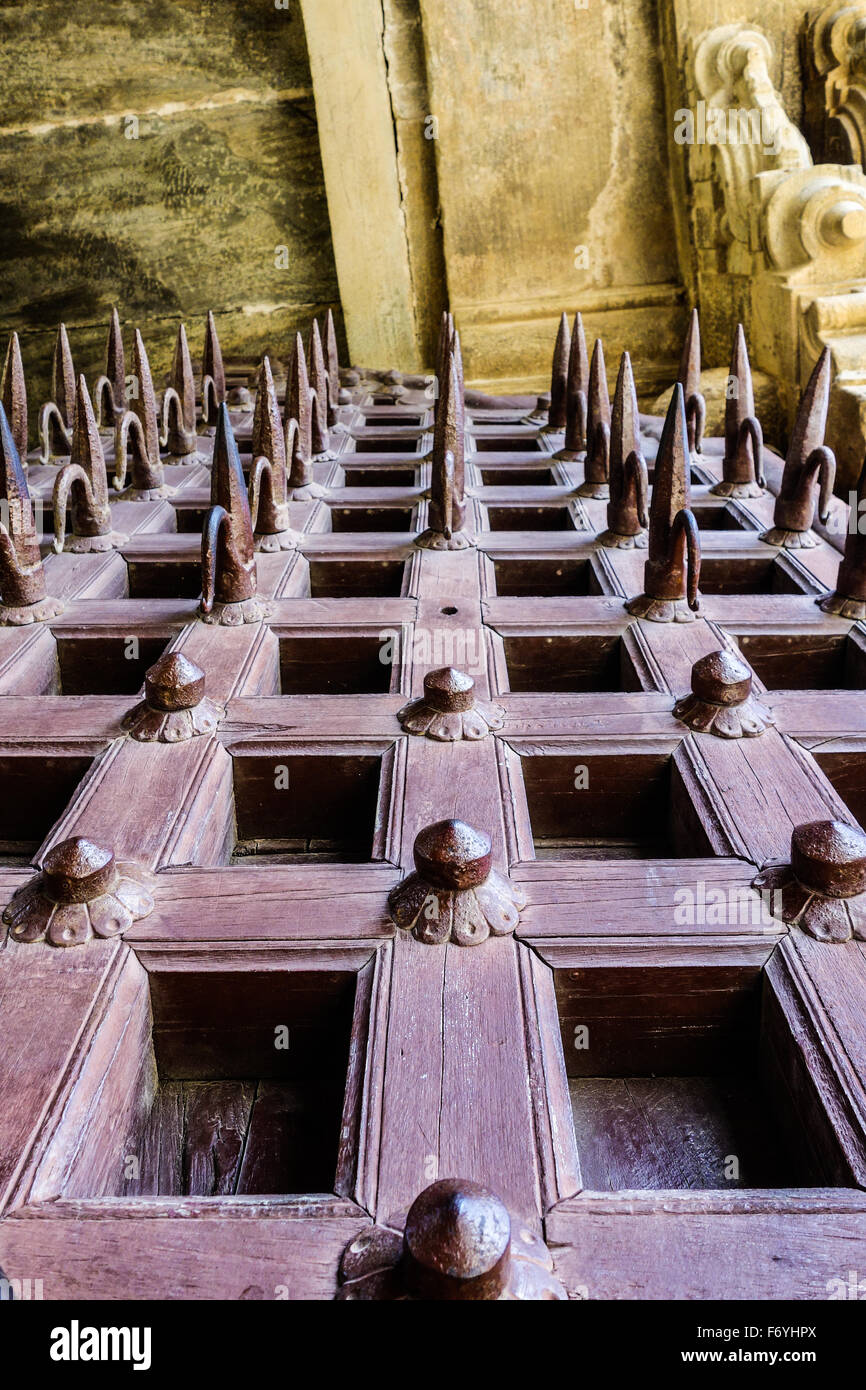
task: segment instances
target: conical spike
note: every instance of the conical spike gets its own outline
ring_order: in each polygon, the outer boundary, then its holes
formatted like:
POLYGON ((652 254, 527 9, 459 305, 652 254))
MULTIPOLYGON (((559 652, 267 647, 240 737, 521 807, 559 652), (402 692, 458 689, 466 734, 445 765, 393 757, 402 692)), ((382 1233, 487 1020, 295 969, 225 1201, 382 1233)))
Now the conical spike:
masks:
POLYGON ((567 379, 566 404, 566 430, 564 446, 554 457, 572 461, 586 448, 589 386, 589 364, 584 327, 579 311, 575 317, 570 344, 567 379))
POLYGON ((625 351, 621 356, 611 417, 611 437, 610 470, 612 487, 614 472, 621 475, 627 457, 631 452, 641 453, 640 420, 637 396, 629 353, 625 351))
MULTIPOLYGON (((290 419, 297 420, 299 436, 298 456, 305 464, 309 462, 311 455, 312 410, 305 352, 301 333, 296 333, 292 358, 288 375, 285 405, 284 422, 287 427, 290 419)), ((292 479, 292 486, 301 485, 292 479)))
POLYGON ((269 608, 256 600, 257 579, 253 536, 249 505, 239 456, 230 421, 227 405, 224 401, 219 407, 213 458, 211 495, 212 505, 206 517, 202 540, 202 599, 200 614, 206 620, 231 625, 259 621, 269 608))
POLYGON ((820 516, 825 521, 835 475, 835 456, 823 443, 829 404, 831 377, 831 359, 829 347, 825 347, 816 363, 801 399, 791 436, 781 481, 774 508, 774 525, 760 537, 769 544, 790 548, 811 548, 818 542, 811 530, 815 509, 814 485, 816 478, 820 479, 820 516))
POLYGON ((52 397, 59 410, 67 428, 71 428, 74 413, 75 391, 75 376, 70 346, 65 323, 60 323, 58 330, 52 364, 52 397))
POLYGON ((449 364, 435 424, 429 512, 430 527, 418 539, 417 544, 423 548, 448 549, 464 549, 471 543, 463 531, 465 516, 463 441, 464 417, 463 393, 459 376, 459 342, 455 341, 449 353, 449 364))
POLYGON ((105 457, 84 375, 78 376, 76 402, 70 458, 70 464, 81 467, 90 480, 95 496, 107 504, 108 499, 105 457))
POLYGON ((571 339, 567 316, 563 311, 560 320, 553 355, 550 392, 551 398, 546 431, 557 432, 565 428, 567 420, 567 401, 568 373, 571 339))
POLYGON ((259 371, 252 434, 251 450, 253 462, 260 457, 266 457, 272 465, 285 471, 286 463, 285 439, 269 357, 264 356, 259 371))
POLYGON ((752 377, 743 325, 738 324, 735 332, 726 393, 725 418, 725 449, 721 481, 710 489, 716 495, 748 498, 762 495, 763 437, 759 422, 755 416, 752 377))
MULTIPOLYGON (((433 467, 441 470, 446 453, 450 452, 454 458, 454 482, 457 493, 462 501, 465 487, 464 438, 464 404, 460 376, 459 338, 455 336, 455 340, 449 353, 448 363, 434 432, 433 453, 433 467)), ((434 521, 430 523, 436 529, 434 521)))
POLYGON ((133 369, 137 390, 133 397, 131 408, 141 424, 144 438, 144 445, 148 463, 152 467, 159 463, 159 436, 156 400, 148 357, 141 333, 136 327, 134 334, 133 369))
POLYGON ((216 396, 215 404, 219 406, 224 401, 226 393, 226 382, 222 355, 213 313, 209 309, 207 317, 202 369, 203 375, 211 378, 214 384, 216 396))
POLYGON ((339 372, 339 356, 337 338, 333 311, 329 307, 325 321, 324 346, 325 360, 328 376, 328 405, 329 409, 328 424, 332 427, 336 422, 336 412, 339 402, 340 379, 339 372))
POLYGON ((611 415, 602 340, 595 340, 589 372, 587 439, 587 449, 584 468, 584 482, 576 489, 577 495, 603 499, 609 496, 608 481, 611 415))
POLYGON ((816 447, 823 445, 829 404, 832 366, 830 348, 825 346, 812 372, 799 405, 786 456, 786 471, 788 463, 802 465, 816 447))
MULTIPOLYGON (((115 412, 120 413, 125 408, 126 386, 125 355, 120 320, 116 305, 112 310, 106 348, 106 376, 110 384, 112 403, 115 412)), ((112 419, 105 423, 113 423, 112 419)))
POLYGON ((196 420, 196 396, 193 369, 184 325, 181 321, 178 328, 170 382, 180 401, 182 409, 182 419, 184 430, 194 433, 196 420))
POLYGON ((725 459, 733 460, 736 454, 740 425, 743 419, 754 415, 754 398, 751 371, 743 325, 738 323, 735 333, 729 374, 727 395, 725 407, 725 459))
POLYGON ((54 545, 58 552, 68 549, 76 552, 106 551, 127 538, 112 532, 104 453, 95 416, 84 376, 78 378, 70 460, 59 471, 54 488, 54 545), (72 536, 66 540, 66 513, 68 503, 72 519, 72 536))
POLYGON ((858 480, 856 500, 856 514, 852 511, 846 538, 844 554, 839 566, 835 592, 820 601, 820 606, 825 612, 860 621, 866 616, 866 534, 861 529, 859 523, 866 508, 866 462, 865 460, 858 480))
POLYGON ((317 319, 312 320, 309 343, 310 386, 314 396, 312 416, 312 452, 315 457, 327 456, 330 452, 330 444, 327 420, 328 416, 328 384, 320 332, 317 319))
POLYGON ((235 544, 243 547, 248 534, 249 554, 252 555, 252 532, 247 491, 237 446, 231 424, 227 405, 224 401, 219 407, 214 445, 210 495, 211 505, 221 505, 230 516, 235 544))
POLYGON ((3 372, 0 394, 16 447, 24 463, 28 446, 27 392, 19 340, 16 332, 12 332, 9 339, 3 372))
POLYGON ((678 382, 672 394, 655 463, 654 479, 650 509, 648 550, 650 562, 665 562, 669 557, 671 532, 678 511, 690 508, 690 475, 687 426, 685 414, 684 390, 678 382))
POLYGON ((453 345, 454 333, 454 321, 451 312, 443 310, 440 323, 435 368, 438 388, 434 401, 434 418, 438 414, 439 402, 445 389, 446 379, 449 368, 448 357, 453 345))
POLYGON ((677 380, 682 387, 685 401, 700 391, 701 361, 701 350, 698 308, 693 308, 690 315, 688 328, 682 351, 677 380))
POLYGON ((631 545, 645 546, 647 471, 641 448, 638 402, 629 353, 624 351, 620 359, 611 420, 609 477, 610 499, 607 510, 608 529, 598 540, 606 546, 627 548, 631 545))
POLYGON ((46 595, 45 579, 35 522, 24 471, 4 408, 0 403, 0 497, 5 504, 0 522, 0 623, 17 625, 47 619, 62 611, 62 604, 46 595))

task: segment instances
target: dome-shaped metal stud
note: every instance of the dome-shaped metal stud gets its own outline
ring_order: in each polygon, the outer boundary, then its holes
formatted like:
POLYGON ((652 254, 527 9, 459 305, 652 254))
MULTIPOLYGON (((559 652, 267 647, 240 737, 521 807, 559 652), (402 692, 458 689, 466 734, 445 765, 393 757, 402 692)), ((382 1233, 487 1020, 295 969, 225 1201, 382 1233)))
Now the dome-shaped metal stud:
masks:
POLYGON ((139 741, 181 742, 197 736, 213 733, 224 714, 224 709, 205 695, 205 672, 179 651, 162 656, 147 672, 145 678, 145 699, 128 712, 123 722, 131 737, 139 741))
POLYGON ((94 936, 109 937, 122 935, 134 921, 146 916, 153 910, 153 899, 149 890, 153 879, 150 873, 137 864, 116 862, 113 852, 81 836, 71 838, 53 847, 45 856, 41 872, 15 894, 3 914, 3 921, 9 925, 11 940, 28 943, 46 940, 57 947, 83 944, 94 936))
POLYGON ((709 733, 726 738, 756 737, 776 721, 773 711, 752 695, 752 670, 734 651, 724 649, 711 653, 694 663, 691 675, 691 693, 678 700, 673 709, 674 716, 697 732, 709 733))
POLYGON ((502 727, 505 720, 505 709, 496 703, 478 700, 475 694, 475 682, 470 676, 453 667, 445 667, 428 672, 424 678, 424 695, 401 708, 397 713, 397 718, 408 733, 425 736, 440 741, 477 740, 486 737, 491 731, 502 727))
POLYGON ((769 861, 752 883, 753 888, 769 895, 771 915, 791 925, 797 925, 817 940, 838 944, 854 937, 866 941, 866 835, 861 828, 835 819, 798 825, 792 832, 790 860, 769 861))
POLYGON ((479 944, 492 935, 507 935, 515 930, 525 898, 522 891, 506 877, 492 868, 492 847, 490 837, 456 818, 438 822, 422 830, 415 839, 414 850, 415 871, 390 893, 389 909, 396 926, 411 932, 417 940, 433 945, 451 942, 466 946, 479 944))

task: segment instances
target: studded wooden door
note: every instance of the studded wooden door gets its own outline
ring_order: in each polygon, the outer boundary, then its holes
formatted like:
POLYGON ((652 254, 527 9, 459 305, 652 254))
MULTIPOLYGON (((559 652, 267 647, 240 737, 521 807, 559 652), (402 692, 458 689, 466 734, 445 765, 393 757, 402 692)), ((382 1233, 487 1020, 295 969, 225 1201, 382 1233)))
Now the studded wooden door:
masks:
MULTIPOLYGON (((81 386, 73 439, 72 368, 61 353, 42 461, 32 452, 26 482, 12 467, 13 435, 2 432, 7 501, 29 489, 45 556, 42 593, 2 591, 21 625, 0 628, 1 887, 10 931, 0 955, 0 1264, 8 1281, 41 1281, 45 1297, 330 1299, 334 1297, 827 1298, 866 1231, 864 1124, 866 973, 858 911, 862 872, 864 804, 866 649, 856 584, 826 613, 815 600, 835 590, 847 508, 835 499, 808 533, 826 403, 826 362, 812 384, 785 478, 804 468, 805 526, 777 500, 783 469, 754 431, 743 348, 731 367, 743 389, 725 440, 703 439, 693 349, 666 424, 638 418, 626 361, 610 415, 599 351, 590 377, 579 333, 558 340, 550 411, 462 400, 459 350, 444 325, 440 401, 425 383, 345 372, 339 399, 312 343, 312 391, 297 346, 286 389, 291 500, 285 516, 274 383, 263 368, 255 422, 245 390, 227 398, 258 528, 254 562, 244 548, 248 521, 211 337, 199 431, 190 419, 186 343, 179 344, 162 458, 144 345, 136 341, 132 417, 100 382, 101 440, 81 386), (49 503, 65 453, 92 479, 104 449, 130 459, 132 482, 105 518, 77 475, 66 480, 74 548, 48 553, 64 524, 49 503), (650 484, 650 547, 644 529, 644 459, 650 484), (766 859, 782 865, 751 886, 766 859)), ((3 405, 15 416, 11 354, 3 405)))

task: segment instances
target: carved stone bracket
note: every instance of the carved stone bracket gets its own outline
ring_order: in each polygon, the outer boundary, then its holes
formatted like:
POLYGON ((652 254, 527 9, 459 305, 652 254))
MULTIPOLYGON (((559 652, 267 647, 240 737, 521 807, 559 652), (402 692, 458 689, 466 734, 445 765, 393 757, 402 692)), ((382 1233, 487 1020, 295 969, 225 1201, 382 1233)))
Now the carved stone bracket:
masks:
POLYGON ((719 650, 694 662, 691 675, 691 693, 678 700, 673 709, 674 716, 695 731, 727 738, 756 737, 776 722, 774 712, 752 695, 752 674, 750 668, 731 650, 719 650))
POLYGON ((831 162, 863 164, 866 157, 866 3, 835 0, 823 8, 812 20, 805 41, 807 79, 805 101, 807 131, 816 157, 831 162))
POLYGON ((475 694, 475 683, 471 677, 455 668, 447 667, 428 672, 424 678, 424 695, 402 707, 397 713, 397 718, 408 733, 426 736, 437 741, 477 740, 486 737, 491 731, 501 729, 505 720, 505 709, 496 703, 478 700, 475 694))
POLYGON ((858 827, 834 820, 798 825, 792 832, 790 861, 778 860, 768 861, 751 884, 754 889, 769 894, 772 915, 790 925, 795 925, 821 942, 842 943, 854 937, 866 941, 866 834, 858 827))
POLYGON ((82 837, 74 837, 52 848, 45 856, 41 872, 16 892, 3 914, 3 921, 8 924, 10 939, 24 943, 46 941, 53 946, 72 946, 85 943, 93 937, 113 937, 122 935, 133 922, 149 915, 154 906, 150 889, 154 878, 148 871, 135 863, 117 863, 113 853, 82 837))
POLYGON ((426 1188, 414 1202, 404 1222, 390 1226, 375 1226, 355 1238, 342 1254, 338 1300, 389 1301, 514 1301, 565 1300, 566 1292, 553 1273, 551 1255, 540 1238, 524 1227, 514 1232, 507 1208, 495 1194, 480 1184, 462 1179, 443 1179, 426 1188))
POLYGON ((179 652, 172 652, 161 657, 147 672, 145 678, 146 699, 132 708, 123 719, 123 726, 128 729, 130 736, 137 741, 174 743, 213 733, 225 714, 225 709, 205 695, 205 674, 196 664, 179 652))
POLYGON ((450 941, 463 946, 478 945, 492 935, 509 935, 515 930, 525 898, 521 889, 492 868, 492 849, 490 837, 459 820, 451 819, 428 826, 417 835, 414 846, 415 871, 393 890, 389 897, 389 911, 394 923, 425 944, 440 945, 450 941))

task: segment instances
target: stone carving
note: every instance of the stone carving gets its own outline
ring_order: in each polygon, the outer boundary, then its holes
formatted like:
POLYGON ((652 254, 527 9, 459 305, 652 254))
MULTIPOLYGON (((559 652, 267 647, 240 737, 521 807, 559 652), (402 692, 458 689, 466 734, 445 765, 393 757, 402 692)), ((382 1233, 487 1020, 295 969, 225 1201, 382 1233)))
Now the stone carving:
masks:
POLYGON ((790 860, 769 860, 751 884, 754 889, 770 894, 771 914, 790 925, 796 925, 819 941, 839 944, 855 937, 866 941, 866 835, 859 827, 833 820, 798 825, 792 832, 790 860))
POLYGON ((413 1204, 404 1222, 390 1226, 374 1226, 358 1235, 345 1250, 341 1261, 338 1300, 508 1301, 564 1300, 567 1294, 553 1273, 552 1257, 540 1238, 524 1227, 514 1232, 507 1208, 495 1194, 476 1182, 454 1178, 439 1180, 423 1191, 413 1204))
POLYGON ((684 622, 693 620, 699 608, 700 540, 696 521, 690 509, 690 471, 683 387, 679 382, 674 389, 657 455, 649 519, 648 554, 644 569, 644 594, 625 603, 631 615, 659 622, 684 622))
POLYGON ((807 80, 805 95, 805 126, 815 158, 841 164, 863 164, 866 156, 866 4, 835 0, 813 18, 806 36, 805 49, 807 80))
POLYGON ((70 461, 61 467, 55 481, 53 497, 54 521, 54 548, 59 553, 65 550, 76 553, 104 552, 118 547, 128 540, 127 535, 113 531, 104 454, 97 424, 84 376, 78 379, 70 461), (71 534, 66 534, 66 518, 67 504, 71 514, 71 534))
POLYGON ((153 875, 136 863, 117 863, 113 853, 80 836, 66 840, 48 851, 37 876, 16 892, 3 914, 3 920, 9 927, 10 939, 23 943, 47 942, 51 946, 65 947, 84 944, 95 936, 103 938, 121 936, 135 921, 147 916, 153 910, 153 875))
POLYGON ((475 682, 470 676, 452 667, 429 671, 424 678, 424 695, 402 707, 397 713, 397 718, 408 733, 425 736, 438 741, 478 740, 485 737, 492 731, 503 727, 506 711, 500 704, 478 700, 475 694, 475 682))
POLYGON ((136 741, 174 743, 214 732, 225 713, 224 709, 205 695, 205 674, 196 664, 179 652, 164 654, 147 672, 145 678, 145 700, 135 705, 124 718, 123 725, 136 741))
POLYGON ((719 650, 694 662, 691 675, 691 693, 677 701, 673 710, 674 716, 695 731, 733 739, 758 736, 776 722, 774 712, 752 694, 752 672, 746 663, 735 653, 729 650, 719 650))
POLYGON ((397 926, 412 933, 417 940, 430 945, 440 945, 450 941, 462 946, 481 944, 490 935, 509 935, 516 928, 525 898, 521 889, 492 868, 492 847, 490 837, 459 820, 451 819, 428 826, 417 835, 414 845, 415 871, 392 891, 389 898, 389 912, 397 926))

